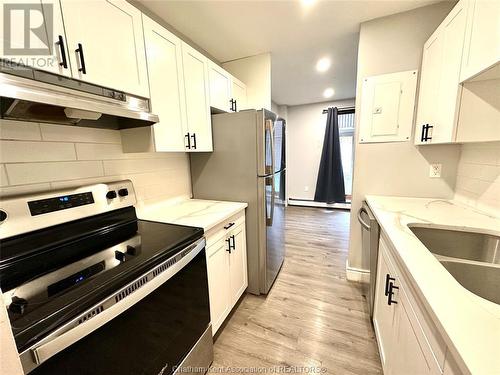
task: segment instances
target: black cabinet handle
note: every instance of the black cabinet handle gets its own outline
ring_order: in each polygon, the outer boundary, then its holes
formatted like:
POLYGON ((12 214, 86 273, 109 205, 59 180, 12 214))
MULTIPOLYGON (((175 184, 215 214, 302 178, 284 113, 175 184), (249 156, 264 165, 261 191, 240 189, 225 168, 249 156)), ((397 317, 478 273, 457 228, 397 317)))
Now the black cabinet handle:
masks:
POLYGON ((237 112, 237 100, 234 100, 234 112, 237 112))
POLYGON ((227 251, 231 254, 232 247, 231 244, 231 237, 230 237, 225 240, 228 244, 228 248, 225 250, 227 251))
POLYGON ((433 138, 428 136, 429 130, 433 128, 433 126, 432 126, 428 124, 427 123, 426 127, 424 140, 427 141, 432 139, 433 138))
POLYGON ((197 148, 196 138, 196 134, 194 132, 191 136, 193 139, 193 144, 192 148, 195 149, 197 148))
MULTIPOLYGON (((232 239, 232 249, 235 250, 235 236, 233 235, 229 238, 232 239)), ((231 245, 230 246, 231 248, 231 245)))
POLYGON ((64 67, 66 70, 68 67, 64 42, 62 35, 59 35, 58 38, 58 42, 55 43, 58 44, 60 48, 61 57, 62 61, 59 65, 64 67))
POLYGON ((230 105, 231 103, 230 109, 231 111, 235 111, 234 106, 235 101, 234 99, 230 99, 230 105))
POLYGON ((188 149, 191 149, 190 139, 190 135, 188 132, 185 136, 185 140, 187 137, 187 145, 184 146, 188 149))
POLYGON ((78 43, 78 48, 74 51, 79 54, 80 60, 80 68, 77 70, 85 74, 86 74, 86 69, 84 56, 83 47, 81 43, 78 43))
POLYGON ((224 230, 225 228, 226 230, 230 228, 236 224, 233 222, 231 223, 227 224, 229 225, 224 226, 224 230))
POLYGON ((427 124, 423 125, 422 124, 421 137, 421 142, 424 142, 424 137, 426 126, 427 124))
POLYGON ((395 279, 389 276, 391 275, 387 274, 386 273, 385 288, 385 295, 386 297, 389 293, 389 285, 391 281, 395 281, 395 279))
POLYGON ((389 285, 388 298, 388 305, 397 304, 398 302, 392 299, 392 298, 394 294, 393 289, 399 289, 399 287, 395 286, 391 281, 389 285))

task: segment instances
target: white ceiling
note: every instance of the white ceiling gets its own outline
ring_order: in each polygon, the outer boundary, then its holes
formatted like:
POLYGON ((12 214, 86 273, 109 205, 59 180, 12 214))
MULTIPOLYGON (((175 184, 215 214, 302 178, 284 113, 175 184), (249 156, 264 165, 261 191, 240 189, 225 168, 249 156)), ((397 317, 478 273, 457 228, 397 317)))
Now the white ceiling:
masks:
POLYGON ((171 25, 221 62, 267 52, 272 53, 272 99, 279 104, 295 105, 328 100, 321 95, 326 87, 334 87, 335 93, 331 100, 337 100, 355 97, 356 66, 358 35, 360 23, 372 19, 409 10, 436 2, 432 0, 389 0, 315 1, 308 8, 300 1, 178 1, 139 0, 144 6, 171 25), (315 69, 316 60, 326 56, 331 57, 332 67, 326 73, 318 73, 315 69))

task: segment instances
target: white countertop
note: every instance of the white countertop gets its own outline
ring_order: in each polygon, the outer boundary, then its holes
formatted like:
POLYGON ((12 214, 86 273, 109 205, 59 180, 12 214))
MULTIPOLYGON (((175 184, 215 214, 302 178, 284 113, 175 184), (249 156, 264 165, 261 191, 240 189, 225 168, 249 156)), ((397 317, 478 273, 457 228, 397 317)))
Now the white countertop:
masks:
POLYGON ((444 226, 467 231, 479 231, 485 233, 500 235, 500 218, 491 216, 456 201, 438 199, 367 196, 366 199, 382 229, 386 234, 395 249, 400 262, 405 266, 408 274, 413 280, 409 280, 416 288, 426 305, 426 309, 433 318, 437 327, 443 336, 450 350, 461 357, 465 365, 472 374, 500 374, 500 306, 477 296, 460 285, 406 226, 410 223, 428 224, 433 227, 444 226))
POLYGON ((156 202, 149 204, 145 203, 137 207, 137 214, 140 219, 170 223, 190 226, 201 227, 206 232, 217 225, 226 220, 233 215, 246 208, 249 204, 240 202, 217 201, 193 199, 188 199, 175 202, 167 201, 156 202))

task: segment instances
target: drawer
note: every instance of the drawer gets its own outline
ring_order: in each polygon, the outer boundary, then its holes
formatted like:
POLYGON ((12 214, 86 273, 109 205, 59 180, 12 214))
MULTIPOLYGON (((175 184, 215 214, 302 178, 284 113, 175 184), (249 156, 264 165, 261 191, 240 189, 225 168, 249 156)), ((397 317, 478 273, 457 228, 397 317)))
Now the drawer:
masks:
POLYGON ((207 249, 217 242, 226 237, 231 231, 245 223, 245 209, 242 210, 216 226, 205 233, 206 241, 206 245, 207 249))

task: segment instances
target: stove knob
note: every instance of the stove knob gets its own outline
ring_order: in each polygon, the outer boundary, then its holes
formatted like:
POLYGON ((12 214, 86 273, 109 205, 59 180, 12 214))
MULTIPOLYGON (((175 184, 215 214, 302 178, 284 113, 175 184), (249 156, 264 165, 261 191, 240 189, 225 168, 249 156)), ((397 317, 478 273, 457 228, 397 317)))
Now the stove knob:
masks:
POLYGON ((1 210, 0 211, 0 222, 2 222, 6 220, 7 218, 7 213, 5 211, 1 210))
POLYGON ((124 197, 128 195, 129 193, 127 188, 123 188, 118 190, 118 194, 120 197, 124 197))
POLYGON ((113 199, 117 197, 117 195, 116 191, 112 190, 111 190, 107 192, 106 197, 108 199, 113 199))
POLYGON ((25 299, 14 296, 10 305, 9 306, 9 310, 13 313, 19 314, 23 314, 26 308, 28 303, 25 299))
POLYGON ((135 247, 130 245, 127 245, 127 248, 126 252, 128 255, 135 256, 137 253, 137 251, 135 247))
POLYGON ((123 262, 126 260, 126 253, 121 252, 119 251, 115 251, 115 257, 118 261, 123 262))

